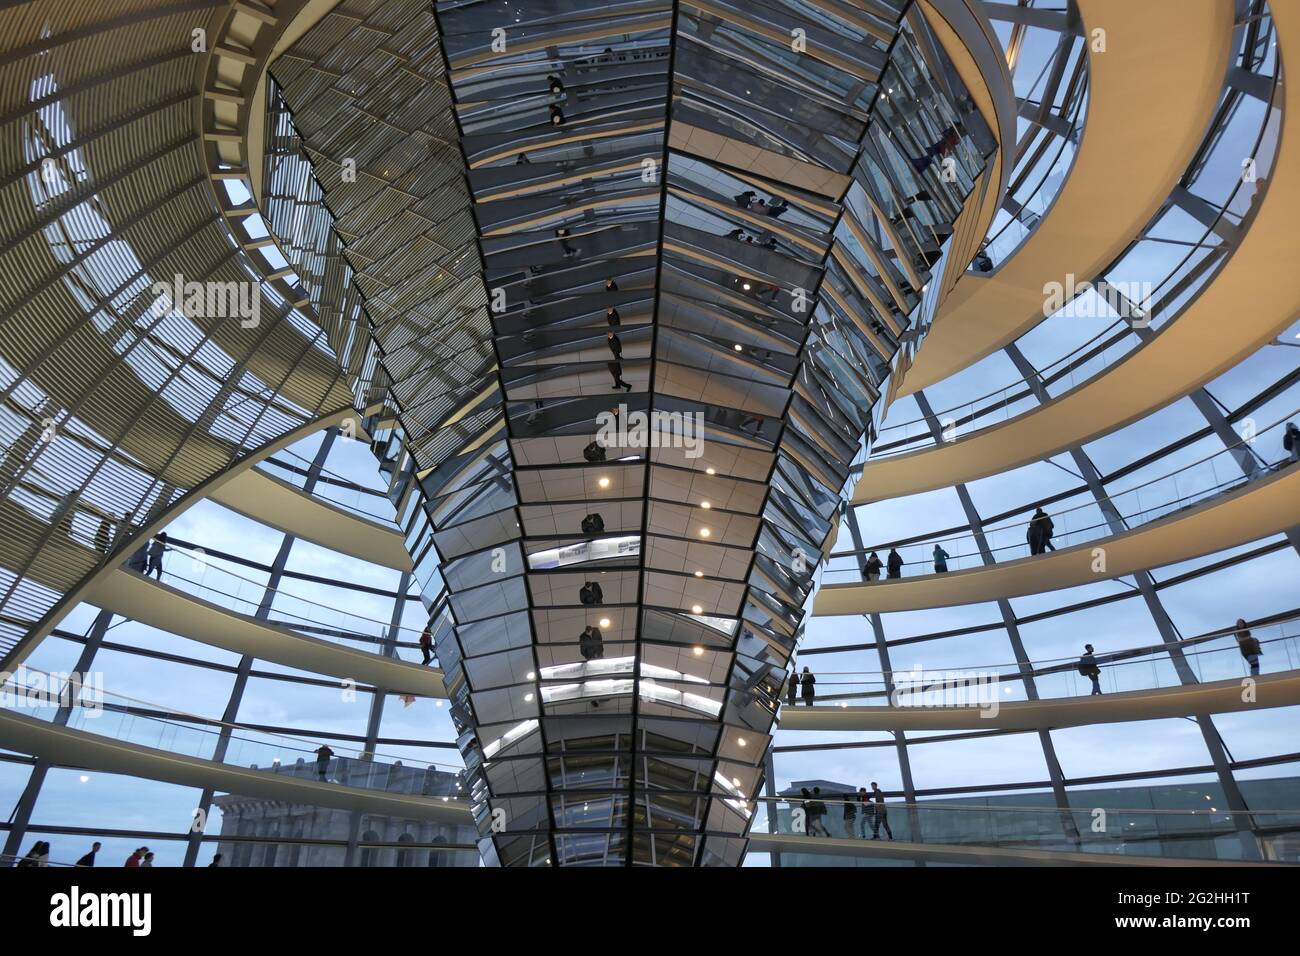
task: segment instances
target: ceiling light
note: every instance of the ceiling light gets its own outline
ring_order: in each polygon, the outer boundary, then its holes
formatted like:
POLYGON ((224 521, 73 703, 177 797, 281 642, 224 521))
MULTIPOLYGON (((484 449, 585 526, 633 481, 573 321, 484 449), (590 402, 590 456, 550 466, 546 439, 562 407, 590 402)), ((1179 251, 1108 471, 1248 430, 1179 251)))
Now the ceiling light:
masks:
POLYGON ((695 656, 702 656, 704 652, 704 648, 700 646, 696 646, 693 650, 695 656))
POLYGON ((601 477, 598 481, 599 487, 603 489, 609 487, 610 483, 610 479, 607 477, 601 477))
POLYGON ((703 571, 699 570, 694 571, 694 576, 701 579, 704 575, 703 571))
POLYGON ((711 503, 706 500, 702 501, 700 507, 707 510, 711 508, 711 503))
POLYGON ((696 604, 692 606, 692 613, 696 615, 702 614, 703 610, 701 605, 696 604))
POLYGON ((746 746, 747 742, 745 738, 741 737, 737 740, 738 745, 742 747, 746 746))
POLYGON ((88 775, 82 774, 79 778, 79 782, 83 783, 87 783, 90 779, 88 775))
POLYGON ((601 618, 599 621, 599 627, 606 628, 610 626, 611 622, 609 618, 601 618))
POLYGON ((711 475, 716 475, 716 470, 712 467, 708 467, 706 470, 706 474, 711 475))
POLYGON ((710 537, 711 533, 710 529, 706 527, 700 529, 699 533, 701 537, 706 538, 710 537))
POLYGON ((536 676, 535 672, 530 671, 526 676, 526 680, 535 680, 536 676))
POLYGON ((741 344, 735 344, 734 346, 734 350, 738 352, 742 352, 743 348, 741 344))

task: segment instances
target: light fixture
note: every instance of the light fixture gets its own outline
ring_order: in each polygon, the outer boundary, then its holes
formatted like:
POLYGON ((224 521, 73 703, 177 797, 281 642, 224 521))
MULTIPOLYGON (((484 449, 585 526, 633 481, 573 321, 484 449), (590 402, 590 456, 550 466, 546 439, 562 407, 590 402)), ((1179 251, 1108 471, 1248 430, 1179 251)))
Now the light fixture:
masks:
POLYGON ((603 628, 607 628, 610 626, 611 622, 609 618, 601 618, 599 621, 599 626, 603 628))
POLYGON ((598 486, 603 489, 609 487, 610 483, 610 479, 607 477, 601 477, 598 481, 598 486))
POLYGON ((701 605, 696 604, 692 606, 692 613, 696 615, 702 614, 703 609, 701 605))
POLYGON ((710 537, 711 533, 710 529, 706 527, 700 529, 699 533, 701 537, 706 538, 710 537))
POLYGON ((734 346, 734 350, 738 352, 742 352, 744 347, 740 344, 735 344, 734 346))
POLYGON ((738 778, 733 778, 732 782, 734 786, 738 788, 742 785, 738 778))
POLYGON ((745 282, 741 285, 744 291, 751 291, 751 286, 749 282, 745 282))
POLYGON ((526 702, 532 702, 534 699, 534 694, 528 693, 524 698, 526 702))
POLYGON ((703 571, 697 569, 694 573, 695 578, 702 578, 704 575, 703 571))
POLYGON ((695 656, 703 656, 704 650, 702 646, 695 646, 693 650, 695 656))
POLYGON ((711 475, 716 475, 716 470, 712 467, 706 467, 706 474, 711 475))
POLYGON ((703 509, 707 510, 711 508, 711 503, 706 500, 701 502, 700 507, 703 509))
POLYGON ((745 747, 747 744, 746 738, 741 737, 737 739, 737 744, 741 747, 745 747))
POLYGON ((526 680, 534 680, 536 677, 536 673, 531 671, 526 675, 526 680))
POLYGON ((87 783, 90 779, 88 775, 82 774, 79 778, 79 782, 83 783, 87 783))

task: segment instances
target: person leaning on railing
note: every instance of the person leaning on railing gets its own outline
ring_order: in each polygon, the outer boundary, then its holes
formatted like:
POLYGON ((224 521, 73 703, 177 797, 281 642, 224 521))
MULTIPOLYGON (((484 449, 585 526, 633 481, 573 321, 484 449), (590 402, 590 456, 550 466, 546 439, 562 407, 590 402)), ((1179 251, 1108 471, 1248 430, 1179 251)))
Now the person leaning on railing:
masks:
POLYGON ((1258 676, 1260 672, 1260 657, 1262 653, 1262 648, 1258 639, 1254 637, 1246 625, 1245 620, 1239 618, 1236 622, 1234 635, 1236 639, 1243 658, 1249 663, 1251 676, 1258 676))

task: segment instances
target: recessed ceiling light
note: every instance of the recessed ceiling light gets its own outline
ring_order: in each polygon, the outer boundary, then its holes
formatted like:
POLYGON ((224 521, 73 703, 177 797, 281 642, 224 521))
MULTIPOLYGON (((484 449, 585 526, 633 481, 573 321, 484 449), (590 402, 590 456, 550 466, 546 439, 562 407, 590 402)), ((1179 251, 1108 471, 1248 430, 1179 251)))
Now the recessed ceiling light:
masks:
POLYGON ((534 699, 534 694, 528 693, 524 698, 526 702, 532 702, 534 699))
POLYGON ((711 475, 716 475, 716 470, 712 467, 708 467, 706 470, 706 474, 711 475))
POLYGON ((738 745, 742 747, 746 746, 747 742, 745 738, 741 737, 737 740, 738 745))
POLYGON ((704 648, 700 646, 696 646, 693 650, 695 656, 702 656, 704 652, 704 648))
POLYGON ((693 575, 698 578, 702 578, 705 574, 700 570, 696 570, 693 575))
POLYGON ((699 533, 701 537, 708 538, 711 534, 711 530, 706 527, 700 529, 699 533))
POLYGON ((609 618, 601 618, 599 621, 599 627, 606 628, 610 626, 611 622, 609 618))
POLYGON ((702 614, 703 610, 701 605, 696 604, 692 606, 692 613, 696 615, 702 614))
POLYGON ((738 352, 742 352, 744 347, 740 344, 735 344, 734 346, 734 350, 738 352))
POLYGON ((734 786, 739 787, 741 786, 741 781, 737 778, 733 778, 732 782, 734 786))
POLYGON ((608 488, 610 484, 610 479, 607 477, 601 477, 598 481, 598 486, 603 489, 604 488, 608 488))
POLYGON ((707 510, 711 508, 711 503, 706 500, 702 501, 700 507, 707 510))
POLYGON ((526 676, 526 680, 535 680, 536 676, 535 672, 530 671, 526 676))

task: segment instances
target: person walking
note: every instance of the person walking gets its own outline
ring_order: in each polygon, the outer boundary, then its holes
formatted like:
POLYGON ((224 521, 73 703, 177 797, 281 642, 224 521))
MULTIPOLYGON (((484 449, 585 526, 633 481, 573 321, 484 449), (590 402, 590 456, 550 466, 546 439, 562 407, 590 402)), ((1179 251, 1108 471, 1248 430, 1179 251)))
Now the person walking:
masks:
POLYGON ((1100 669, 1095 658, 1093 645, 1085 644, 1085 654, 1080 657, 1077 667, 1080 674, 1090 678, 1092 685, 1091 695, 1099 695, 1103 693, 1099 683, 1100 669))
POLYGON ((901 578, 901 571, 904 561, 895 549, 891 548, 887 558, 887 577, 890 579, 896 579, 901 578))
POLYGON ((824 817, 827 812, 826 804, 821 800, 819 787, 814 787, 812 791, 812 799, 808 804, 808 834, 825 837, 830 837, 831 835, 824 822, 824 817))
POLYGON ((936 543, 933 550, 933 555, 934 569, 935 573, 946 573, 948 569, 947 562, 949 555, 940 545, 936 543))
POLYGON ((91 850, 80 858, 75 865, 79 867, 93 867, 95 864, 95 857, 103 845, 99 842, 95 842, 92 846, 91 850))
POLYGON ((860 822, 860 838, 866 839, 868 826, 873 823, 875 815, 875 805, 870 794, 865 787, 860 787, 857 795, 857 799, 861 807, 860 822))
POLYGON ((157 580, 161 580, 163 569, 163 557, 166 552, 172 549, 167 546, 168 538, 166 532, 159 532, 152 542, 148 545, 148 564, 145 570, 145 576, 156 573, 157 580))
POLYGON ((887 811, 884 798, 884 792, 879 788, 878 783, 872 781, 871 785, 875 806, 875 813, 872 820, 873 840, 879 838, 879 829, 883 826, 889 840, 893 840, 892 831, 887 820, 887 811))
POLYGON ((606 339, 607 346, 616 359, 621 359, 622 353, 622 346, 621 341, 616 333, 612 329, 607 332, 606 339))
POLYGON ((805 665, 800 677, 800 683, 804 704, 810 707, 814 706, 815 698, 815 686, 816 678, 805 665))
POLYGON ((422 664, 427 667, 432 659, 432 642, 430 626, 426 625, 419 638, 418 644, 423 656, 422 664))
POLYGON ((1235 629, 1235 635, 1241 655, 1249 664, 1251 676, 1258 676, 1260 672, 1260 657, 1262 653, 1262 648, 1258 639, 1254 637, 1248 628, 1244 619, 1239 618, 1236 622, 1235 629))
POLYGON ((112 534, 112 525, 108 518, 104 517, 101 521, 96 533, 95 540, 95 549, 102 554, 108 553, 111 544, 112 534))
POLYGON ((1036 510, 1029 523, 1027 530, 1027 538, 1031 555, 1043 554, 1048 549, 1055 551, 1055 547, 1051 543, 1051 538, 1054 531, 1054 525, 1051 518, 1040 505, 1036 510))
POLYGON ((328 745, 322 744, 315 752, 317 757, 316 762, 316 766, 319 779, 323 782, 327 782, 327 773, 329 761, 333 758, 334 753, 328 745))
POLYGON ((883 565, 877 553, 878 552, 872 551, 864 565, 864 576, 867 581, 879 581, 883 565))
POLYGON ((613 380, 612 388, 616 390, 621 388, 629 392, 632 390, 632 385, 623 380, 621 376, 622 370, 622 365, 621 361, 615 360, 607 363, 607 368, 611 375, 613 380))

